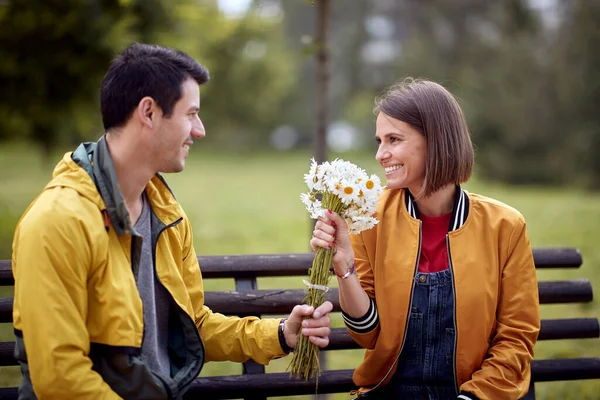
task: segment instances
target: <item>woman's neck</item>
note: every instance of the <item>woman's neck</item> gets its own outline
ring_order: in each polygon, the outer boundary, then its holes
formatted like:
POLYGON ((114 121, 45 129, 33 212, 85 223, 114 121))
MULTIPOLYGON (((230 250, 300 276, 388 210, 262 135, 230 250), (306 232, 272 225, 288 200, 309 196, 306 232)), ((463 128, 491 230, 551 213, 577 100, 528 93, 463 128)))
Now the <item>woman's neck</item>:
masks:
POLYGON ((438 190, 427 197, 415 198, 419 212, 424 215, 432 217, 442 216, 452 211, 456 194, 456 185, 450 184, 438 190))

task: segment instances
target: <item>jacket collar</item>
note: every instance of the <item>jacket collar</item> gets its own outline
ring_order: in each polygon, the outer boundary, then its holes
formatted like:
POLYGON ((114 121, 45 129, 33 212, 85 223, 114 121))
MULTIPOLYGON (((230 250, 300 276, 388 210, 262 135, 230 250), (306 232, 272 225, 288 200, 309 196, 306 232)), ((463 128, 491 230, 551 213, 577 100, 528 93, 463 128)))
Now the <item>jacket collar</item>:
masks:
MULTIPOLYGON (((72 153, 72 158, 81 168, 85 169, 92 179, 106 206, 106 213, 118 237, 123 234, 138 235, 134 228, 121 191, 119 187, 113 160, 109 152, 105 136, 103 136, 96 142, 89 142, 83 143, 72 153)), ((169 223, 182 217, 174 195, 162 176, 157 174, 146 187, 146 193, 153 210, 161 220, 165 220, 169 223)))
MULTIPOLYGON (((452 215, 448 229, 449 232, 456 230, 463 226, 467 219, 469 211, 469 201, 468 196, 464 190, 458 185, 456 185, 456 192, 452 215)), ((405 189, 406 196, 405 197, 405 205, 409 214, 416 219, 420 219, 420 216, 415 199, 409 190, 405 189)))

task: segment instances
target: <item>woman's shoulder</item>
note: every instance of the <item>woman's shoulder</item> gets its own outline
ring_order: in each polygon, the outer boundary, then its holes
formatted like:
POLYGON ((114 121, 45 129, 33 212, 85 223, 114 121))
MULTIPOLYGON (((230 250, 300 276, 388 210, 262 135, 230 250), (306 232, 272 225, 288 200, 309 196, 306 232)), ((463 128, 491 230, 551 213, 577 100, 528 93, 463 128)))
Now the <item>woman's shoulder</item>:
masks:
POLYGON ((485 215, 491 218, 495 218, 512 221, 513 223, 520 224, 525 223, 525 219, 521 212, 514 207, 497 199, 474 193, 466 192, 469 199, 470 214, 472 213, 476 215, 485 215))

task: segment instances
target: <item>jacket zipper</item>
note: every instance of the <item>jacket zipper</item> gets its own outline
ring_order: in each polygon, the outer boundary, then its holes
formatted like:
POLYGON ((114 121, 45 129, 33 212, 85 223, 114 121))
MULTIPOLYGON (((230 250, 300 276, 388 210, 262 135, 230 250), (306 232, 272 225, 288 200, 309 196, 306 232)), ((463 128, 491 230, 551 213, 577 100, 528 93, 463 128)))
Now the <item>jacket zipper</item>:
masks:
MULTIPOLYGON (((157 233, 156 237, 156 241, 153 245, 153 261, 155 272, 156 274, 156 250, 158 241, 161 234, 167 229, 175 226, 179 224, 184 218, 179 218, 179 219, 170 224, 165 226, 157 233)), ((206 351, 203 342, 197 329, 197 328, 193 330, 196 335, 200 344, 203 356, 203 360, 205 357, 206 351)), ((177 386, 180 391, 182 388, 187 386, 197 378, 197 374, 186 380, 177 386)), ((196 326, 194 320, 173 300, 173 304, 187 317, 194 327, 196 326)), ((166 291, 170 293, 159 279, 156 280, 161 284, 166 291)), ((201 360, 202 362, 200 368, 201 369, 205 361, 201 360)))
POLYGON ((457 340, 458 334, 457 324, 456 317, 456 289, 454 277, 454 270, 451 255, 449 243, 449 236, 447 233, 446 238, 446 243, 448 258, 449 266, 451 273, 451 277, 454 300, 453 302, 454 308, 453 313, 454 333, 455 331, 454 340, 453 367, 453 375, 455 390, 458 396, 458 387, 456 367, 457 340))
POLYGON ((394 362, 383 378, 380 381, 372 390, 377 389, 388 377, 391 372, 398 361, 405 344, 407 334, 408 330, 408 326, 412 309, 414 286, 415 288, 415 283, 414 279, 418 270, 418 266, 420 261, 422 236, 422 223, 423 222, 419 221, 419 237, 418 252, 414 269, 412 282, 410 295, 410 299, 408 307, 408 311, 406 319, 406 324, 403 337, 401 346, 399 351, 396 357, 394 362))

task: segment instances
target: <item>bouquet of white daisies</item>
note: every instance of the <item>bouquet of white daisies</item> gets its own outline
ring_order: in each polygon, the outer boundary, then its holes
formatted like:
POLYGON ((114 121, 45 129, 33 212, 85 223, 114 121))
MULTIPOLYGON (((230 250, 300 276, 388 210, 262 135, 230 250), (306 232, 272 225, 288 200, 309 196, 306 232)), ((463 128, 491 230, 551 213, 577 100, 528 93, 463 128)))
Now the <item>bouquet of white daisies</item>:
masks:
MULTIPOLYGON (((378 199, 383 189, 379 178, 375 175, 368 176, 364 170, 349 162, 339 159, 319 164, 312 158, 309 173, 303 176, 310 192, 301 194, 301 200, 305 205, 312 218, 316 219, 328 210, 336 213, 343 217, 347 223, 350 234, 355 234, 373 227, 378 221, 373 217, 378 199)), ((335 244, 330 248, 321 248, 317 249, 312 266, 309 270, 310 282, 303 281, 308 287, 305 303, 315 308, 319 307, 325 300, 325 294, 329 289, 328 285, 331 274, 330 268, 335 250, 335 244)), ((303 378, 307 380, 320 373, 320 368, 318 356, 319 348, 310 342, 307 337, 299 334, 298 342, 289 367, 291 375, 303 378)))

